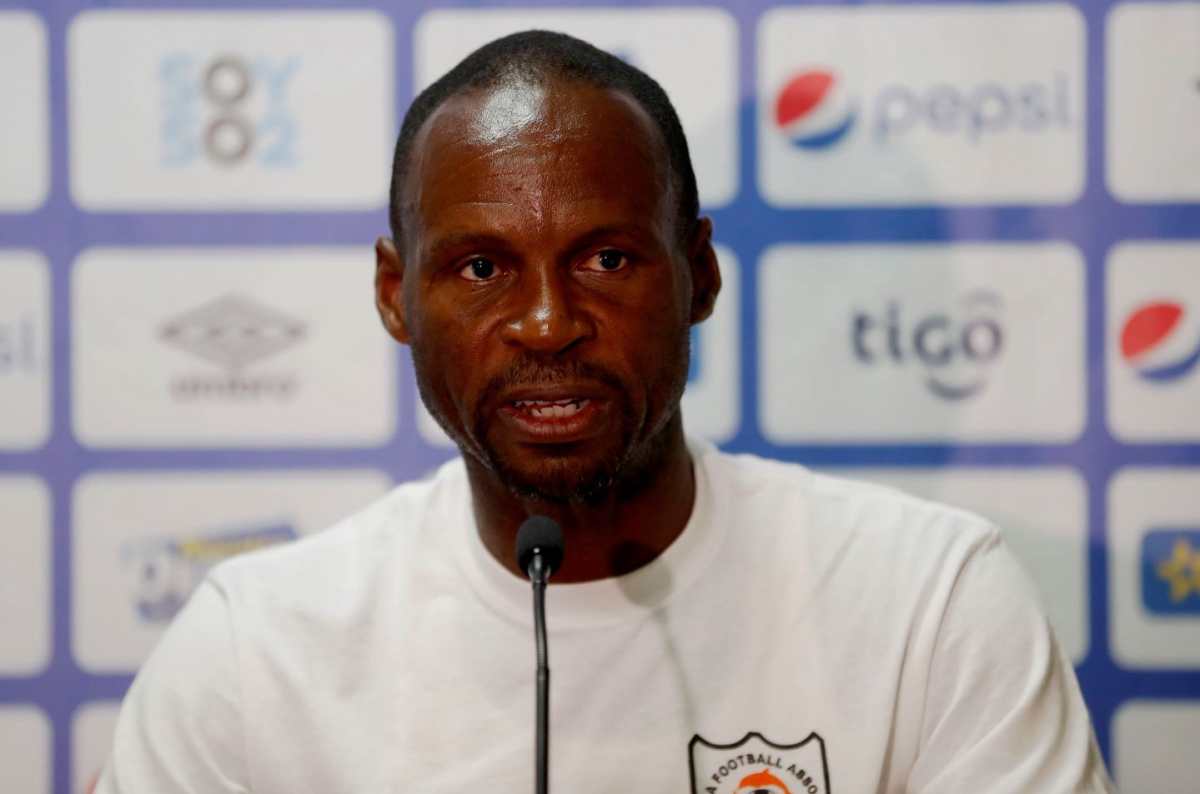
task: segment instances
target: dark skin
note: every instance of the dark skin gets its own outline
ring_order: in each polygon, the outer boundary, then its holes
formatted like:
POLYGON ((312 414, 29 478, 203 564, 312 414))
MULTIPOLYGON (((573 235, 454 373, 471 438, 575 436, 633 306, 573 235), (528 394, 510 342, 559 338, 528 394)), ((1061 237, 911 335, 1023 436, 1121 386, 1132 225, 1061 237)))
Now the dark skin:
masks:
POLYGON ((644 565, 663 552, 684 529, 694 504, 694 478, 678 406, 686 378, 688 328, 710 316, 721 283, 708 218, 681 227, 666 146, 656 125, 630 96, 576 82, 552 81, 535 83, 516 81, 451 97, 429 118, 415 139, 401 203, 402 243, 383 237, 377 242, 376 302, 385 326, 395 339, 411 346, 422 398, 463 452, 481 541, 496 560, 520 576, 512 554, 518 527, 531 514, 549 515, 562 525, 568 550, 555 582, 580 582, 621 575, 644 565))

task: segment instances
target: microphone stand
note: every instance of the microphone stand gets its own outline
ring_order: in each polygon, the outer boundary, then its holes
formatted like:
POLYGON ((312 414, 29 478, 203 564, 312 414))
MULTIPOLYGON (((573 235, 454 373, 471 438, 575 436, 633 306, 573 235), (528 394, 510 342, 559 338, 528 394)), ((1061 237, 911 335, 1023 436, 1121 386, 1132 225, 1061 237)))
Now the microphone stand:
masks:
POLYGON ((536 753, 535 758, 536 794, 548 794, 549 688, 548 646, 545 613, 545 599, 547 583, 550 576, 562 563, 564 542, 561 527, 550 518, 543 516, 530 516, 519 528, 516 539, 516 557, 519 569, 525 572, 532 583, 536 648, 536 753))
POLYGON ((545 608, 545 595, 548 572, 542 553, 535 553, 530 563, 528 574, 532 583, 537 665, 536 676, 536 794, 548 794, 549 686, 548 645, 546 635, 545 608))

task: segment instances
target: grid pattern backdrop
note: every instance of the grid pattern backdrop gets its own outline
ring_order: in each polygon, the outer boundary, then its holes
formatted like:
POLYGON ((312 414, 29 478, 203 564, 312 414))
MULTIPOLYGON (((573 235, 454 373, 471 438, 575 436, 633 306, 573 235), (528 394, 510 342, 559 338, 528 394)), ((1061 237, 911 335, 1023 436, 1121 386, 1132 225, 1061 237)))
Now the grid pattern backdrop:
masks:
POLYGON ((419 405, 405 354, 385 336, 371 308, 372 240, 384 231, 391 144, 407 102, 472 48, 508 31, 540 26, 579 35, 647 70, 668 89, 689 135, 705 212, 713 216, 725 283, 717 313, 694 333, 685 425, 724 446, 892 484, 980 512, 998 523, 1031 572, 1082 683, 1104 753, 1126 791, 1195 792, 1200 782, 1200 316, 1200 2, 777 4, 757 0, 713 5, 273 2, 0 2, 0 758, 0 790, 33 794, 83 792, 106 756, 118 705, 138 666, 199 579, 220 559, 315 532, 404 480, 422 475, 454 452, 419 405))

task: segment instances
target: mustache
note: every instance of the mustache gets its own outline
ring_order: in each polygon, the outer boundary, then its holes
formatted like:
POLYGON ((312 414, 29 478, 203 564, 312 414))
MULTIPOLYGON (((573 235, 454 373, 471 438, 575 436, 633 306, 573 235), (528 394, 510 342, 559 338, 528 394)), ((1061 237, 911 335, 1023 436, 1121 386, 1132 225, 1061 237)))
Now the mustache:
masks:
POLYGON ((553 386, 566 381, 599 383, 619 393, 625 392, 624 384, 617 375, 603 366, 582 360, 547 362, 524 357, 513 362, 507 369, 490 379, 483 388, 478 404, 481 408, 492 405, 504 391, 516 388, 532 388, 553 386))

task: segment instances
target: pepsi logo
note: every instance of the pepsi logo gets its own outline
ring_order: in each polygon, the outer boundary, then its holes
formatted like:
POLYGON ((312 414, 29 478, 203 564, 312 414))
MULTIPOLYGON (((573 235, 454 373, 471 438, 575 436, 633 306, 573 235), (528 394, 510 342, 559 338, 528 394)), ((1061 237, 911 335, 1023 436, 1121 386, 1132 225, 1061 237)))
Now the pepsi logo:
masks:
POLYGON ((845 82, 829 70, 815 69, 802 72, 791 77, 778 93, 775 105, 775 123, 795 146, 803 149, 820 150, 833 146, 849 133, 858 118, 855 103, 845 88, 845 82))
POLYGON ((1175 380, 1185 376, 1200 362, 1200 334, 1187 334, 1184 327, 1190 325, 1184 305, 1177 302, 1163 300, 1144 304, 1133 310, 1123 323, 1120 335, 1120 352, 1125 361, 1131 365, 1142 379, 1153 382, 1163 382, 1175 380), (1197 337, 1194 341, 1190 340, 1191 335, 1197 337))

